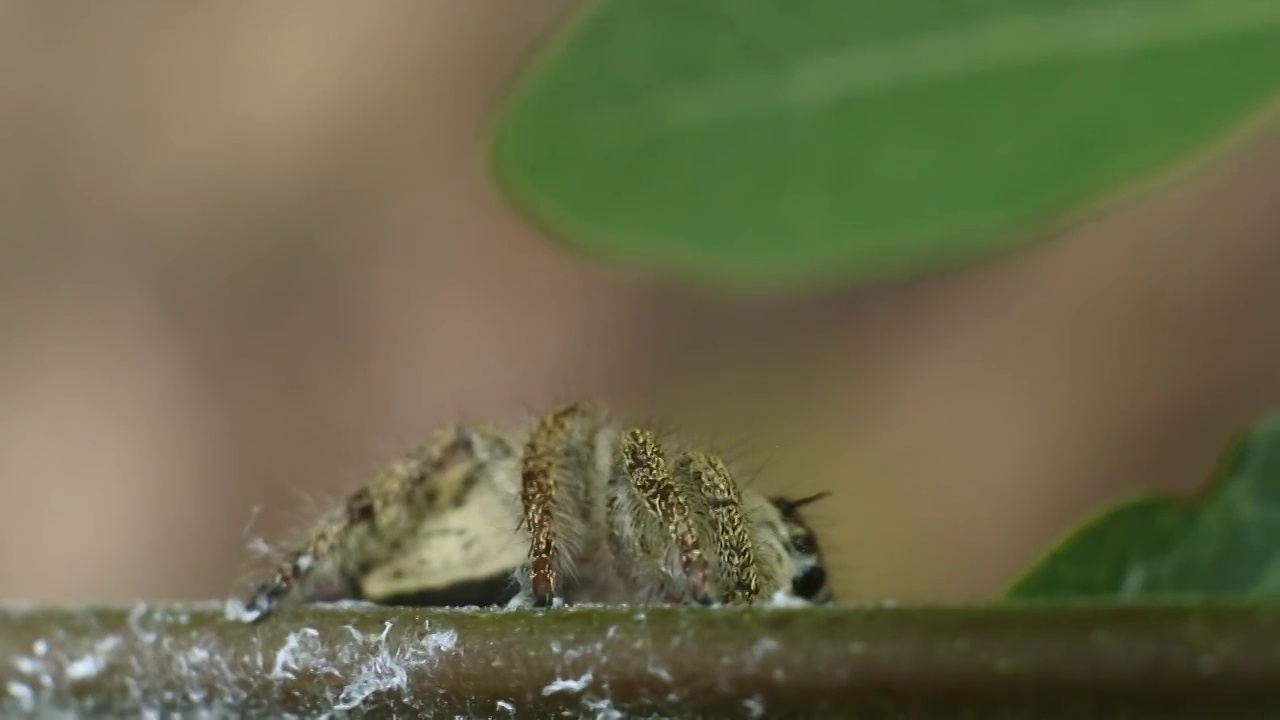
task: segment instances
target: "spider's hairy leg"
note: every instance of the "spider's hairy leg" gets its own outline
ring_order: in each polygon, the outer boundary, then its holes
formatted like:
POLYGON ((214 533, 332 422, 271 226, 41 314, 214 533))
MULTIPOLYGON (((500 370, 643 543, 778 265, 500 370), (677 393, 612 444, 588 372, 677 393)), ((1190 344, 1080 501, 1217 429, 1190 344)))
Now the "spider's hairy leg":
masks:
POLYGON ((322 517, 311 534, 299 547, 288 554, 266 581, 259 585, 246 606, 246 619, 253 621, 267 615, 282 601, 295 597, 307 599, 332 593, 345 597, 360 596, 360 580, 363 574, 399 549, 399 544, 444 498, 466 492, 465 484, 473 479, 477 440, 486 439, 460 428, 438 434, 377 476, 374 481, 351 494, 340 508, 322 517))
POLYGON ((339 533, 340 525, 327 518, 301 549, 289 552, 268 579, 258 585, 245 605, 245 611, 242 616, 246 622, 256 622, 270 613, 284 600, 297 592, 297 588, 310 577, 315 566, 315 553, 325 553, 333 544, 335 535, 339 533))
POLYGON ((598 419, 592 407, 579 403, 569 403, 562 406, 536 420, 527 438, 521 461, 521 496, 524 523, 530 534, 529 565, 520 571, 522 585, 527 582, 527 591, 516 601, 542 607, 554 604, 564 594, 562 570, 571 567, 582 535, 580 526, 584 520, 580 511, 588 485, 585 476, 589 459, 575 456, 575 448, 582 448, 581 440, 591 437, 598 419))
POLYGON ((688 495, 696 500, 697 508, 706 518, 699 526, 706 528, 708 545, 712 548, 717 568, 717 588, 720 601, 727 604, 750 604, 759 596, 761 584, 754 542, 748 529, 740 492, 728 469, 716 455, 692 450, 681 455, 675 466, 674 473, 677 484, 687 489, 688 495))
MULTIPOLYGON (((665 453, 653 432, 639 428, 633 428, 623 433, 617 446, 617 465, 622 472, 615 472, 612 482, 625 484, 621 491, 632 495, 650 518, 657 521, 666 541, 673 542, 678 553, 685 586, 681 595, 701 604, 710 604, 709 589, 709 564, 694 525, 695 518, 690 510, 690 504, 681 486, 674 481, 666 465, 665 453)), ((611 527, 618 532, 621 511, 615 494, 610 503, 611 527)), ((637 536, 642 552, 649 534, 642 531, 637 536)), ((623 558, 615 554, 615 562, 621 563, 623 558)), ((639 518, 639 526, 644 528, 644 520, 639 518)), ((621 543, 615 538, 612 542, 616 547, 621 543)), ((659 552, 666 542, 659 543, 659 552)))

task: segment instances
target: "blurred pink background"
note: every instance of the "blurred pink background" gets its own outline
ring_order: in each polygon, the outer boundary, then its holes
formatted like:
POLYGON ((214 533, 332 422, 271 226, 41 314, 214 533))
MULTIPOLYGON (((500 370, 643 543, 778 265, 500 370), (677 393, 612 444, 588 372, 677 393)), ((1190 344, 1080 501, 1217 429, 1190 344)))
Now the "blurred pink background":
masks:
POLYGON ((223 597, 237 583, 251 536, 277 537, 355 487, 426 432, 457 420, 515 421, 558 400, 589 396, 635 412, 659 412, 695 435, 746 448, 754 483, 770 489, 835 491, 814 513, 841 593, 850 599, 973 599, 993 594, 1071 525, 1111 501, 1153 489, 1189 490, 1206 477, 1229 435, 1280 399, 1280 203, 1280 134, 1272 128, 1194 174, 1015 257, 907 283, 815 297, 734 298, 675 286, 579 258, 545 241, 505 204, 486 175, 483 135, 511 73, 572 2, 388 0, 377 3, 52 3, 18 0, 0 11, 0 598, 65 601, 223 597))

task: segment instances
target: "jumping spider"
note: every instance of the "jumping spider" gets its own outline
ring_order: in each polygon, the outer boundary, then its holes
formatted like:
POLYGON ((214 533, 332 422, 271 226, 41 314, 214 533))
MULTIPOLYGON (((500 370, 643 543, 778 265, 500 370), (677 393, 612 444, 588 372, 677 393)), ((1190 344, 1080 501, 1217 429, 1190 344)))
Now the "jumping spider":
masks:
POLYGON ((344 506, 319 520, 311 535, 284 559, 247 602, 243 619, 253 621, 271 612, 281 601, 355 598, 390 604, 547 606, 571 603, 749 604, 779 595, 814 602, 831 601, 816 537, 801 517, 799 510, 827 493, 797 499, 767 498, 737 487, 724 463, 715 455, 660 440, 652 430, 619 425, 597 407, 577 403, 561 406, 513 434, 460 427, 438 434, 349 497, 344 506))

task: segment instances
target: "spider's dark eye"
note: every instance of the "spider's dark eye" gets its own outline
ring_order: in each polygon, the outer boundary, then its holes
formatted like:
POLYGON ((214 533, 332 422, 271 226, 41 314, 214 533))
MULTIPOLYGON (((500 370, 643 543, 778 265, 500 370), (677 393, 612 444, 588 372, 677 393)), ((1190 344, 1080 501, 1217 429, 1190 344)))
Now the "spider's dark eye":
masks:
POLYGON ((790 540, 793 549, 798 553, 806 555, 815 555, 817 552, 817 547, 815 539, 812 534, 806 533, 800 533, 792 536, 790 540))
POLYGON ((813 599, 822 592, 826 582, 825 571, 821 566, 811 565, 800 574, 793 578, 792 590, 795 595, 806 600, 813 599))

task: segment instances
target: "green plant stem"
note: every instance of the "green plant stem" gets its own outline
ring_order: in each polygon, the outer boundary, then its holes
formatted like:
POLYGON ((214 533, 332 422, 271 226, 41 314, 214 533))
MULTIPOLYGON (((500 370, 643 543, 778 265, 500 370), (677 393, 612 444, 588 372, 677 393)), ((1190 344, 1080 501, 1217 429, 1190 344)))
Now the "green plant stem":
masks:
POLYGON ((214 711, 231 715, 315 716, 350 710, 359 715, 447 717, 539 717, 563 713, 588 717, 684 716, 767 717, 997 717, 1232 716, 1280 709, 1280 605, 1207 604, 1123 605, 1030 604, 983 607, 864 607, 758 610, 582 608, 518 612, 310 606, 287 608, 253 626, 225 619, 221 607, 205 604, 88 608, 0 608, 0 715, 69 711, 79 715, 214 711))

